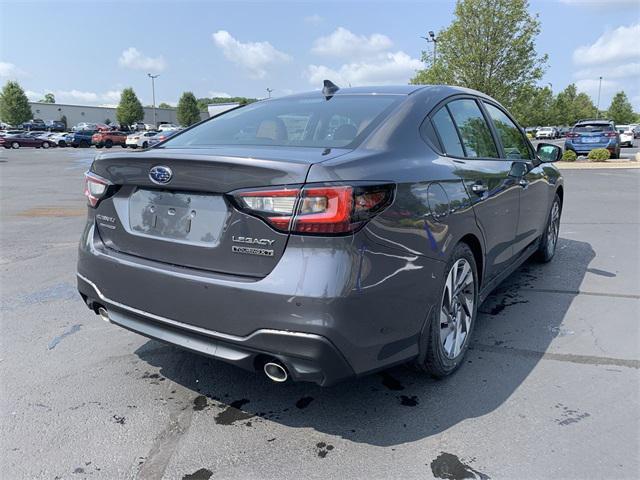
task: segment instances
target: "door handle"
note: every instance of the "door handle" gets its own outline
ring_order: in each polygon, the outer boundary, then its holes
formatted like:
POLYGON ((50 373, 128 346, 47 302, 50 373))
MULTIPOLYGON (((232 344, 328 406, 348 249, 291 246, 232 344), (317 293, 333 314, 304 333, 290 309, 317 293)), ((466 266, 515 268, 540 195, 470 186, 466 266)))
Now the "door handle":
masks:
POLYGON ((474 183, 471 187, 471 189, 475 194, 480 195, 485 194, 483 193, 487 192, 488 188, 485 184, 478 182, 479 183, 474 183))

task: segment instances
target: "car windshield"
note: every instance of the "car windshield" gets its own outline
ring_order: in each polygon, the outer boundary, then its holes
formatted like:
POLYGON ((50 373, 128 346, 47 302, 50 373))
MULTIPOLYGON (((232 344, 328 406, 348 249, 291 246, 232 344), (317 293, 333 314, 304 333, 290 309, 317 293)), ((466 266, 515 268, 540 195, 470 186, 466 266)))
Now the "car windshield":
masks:
POLYGON ((262 145, 316 147, 344 147, 355 142, 357 137, 366 129, 371 128, 383 118, 386 111, 401 100, 402 96, 382 95, 345 95, 335 96, 327 100, 323 97, 287 98, 257 102, 225 113, 174 137, 162 145, 166 148, 187 147, 198 147, 216 145, 262 145))

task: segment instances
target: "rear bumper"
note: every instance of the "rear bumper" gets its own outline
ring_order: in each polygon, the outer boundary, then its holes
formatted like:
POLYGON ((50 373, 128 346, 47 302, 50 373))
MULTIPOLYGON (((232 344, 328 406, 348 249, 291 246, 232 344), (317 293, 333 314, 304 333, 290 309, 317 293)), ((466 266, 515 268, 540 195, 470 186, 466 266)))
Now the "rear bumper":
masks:
POLYGON ((287 367, 293 379, 327 385, 355 375, 360 375, 410 360, 421 353, 420 339, 431 306, 440 299, 439 284, 444 267, 444 262, 418 256, 407 256, 371 243, 363 231, 350 238, 291 237, 284 255, 269 275, 259 279, 248 279, 206 272, 154 262, 113 251, 102 244, 90 220, 80 243, 78 265, 78 289, 89 306, 100 305, 107 309, 111 322, 138 333, 225 361, 249 370, 260 370, 267 359, 276 357, 287 367))

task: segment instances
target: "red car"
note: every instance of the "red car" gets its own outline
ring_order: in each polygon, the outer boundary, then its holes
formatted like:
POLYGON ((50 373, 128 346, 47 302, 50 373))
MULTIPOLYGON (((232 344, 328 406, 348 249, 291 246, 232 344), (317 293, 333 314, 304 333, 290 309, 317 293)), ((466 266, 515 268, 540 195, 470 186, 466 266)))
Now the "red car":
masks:
POLYGON ((96 146, 96 148, 100 148, 104 146, 106 148, 110 148, 115 145, 119 145, 124 148, 126 148, 126 134, 122 132, 116 131, 98 131, 92 135, 92 144, 96 146))
POLYGON ((4 146, 6 149, 11 148, 16 149, 22 147, 48 148, 56 145, 55 143, 47 139, 30 135, 26 132, 24 133, 9 135, 4 137, 0 137, 0 146, 4 146))

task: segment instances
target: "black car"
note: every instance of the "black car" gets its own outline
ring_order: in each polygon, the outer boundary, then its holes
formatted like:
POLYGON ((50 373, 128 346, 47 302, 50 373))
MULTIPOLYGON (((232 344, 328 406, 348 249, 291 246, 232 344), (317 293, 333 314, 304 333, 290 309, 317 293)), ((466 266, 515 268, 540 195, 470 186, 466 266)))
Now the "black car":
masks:
POLYGON ((458 87, 413 85, 341 89, 326 80, 323 90, 252 103, 193 126, 142 152, 121 151, 98 154, 84 179, 89 214, 79 246, 77 278, 79 292, 89 308, 114 325, 255 371, 261 371, 273 381, 308 381, 324 385, 410 361, 437 378, 449 375, 461 365, 470 343, 480 304, 499 283, 531 256, 548 263, 556 251, 564 193, 563 177, 553 163, 561 157, 561 147, 543 143, 534 148, 512 116, 497 101, 479 92, 458 87))
POLYGON ((29 121, 22 124, 21 128, 26 131, 46 131, 47 127, 44 121, 40 119, 34 119, 29 121))
POLYGON ((62 132, 66 131, 66 126, 64 122, 55 120, 50 120, 45 122, 46 127, 48 131, 53 132, 62 132))
POLYGON ((68 139, 67 144, 75 148, 82 147, 90 147, 92 144, 92 137, 96 130, 80 130, 71 133, 68 139))

